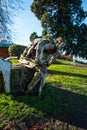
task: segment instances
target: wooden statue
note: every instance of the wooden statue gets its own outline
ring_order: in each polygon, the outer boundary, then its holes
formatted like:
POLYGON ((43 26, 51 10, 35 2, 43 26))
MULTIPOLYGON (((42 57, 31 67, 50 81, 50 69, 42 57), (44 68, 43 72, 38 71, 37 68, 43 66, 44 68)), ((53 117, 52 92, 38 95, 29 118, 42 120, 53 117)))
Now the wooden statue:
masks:
POLYGON ((11 63, 5 60, 1 59, 0 62, 0 78, 2 77, 1 75, 3 75, 4 79, 4 83, 3 85, 1 80, 0 83, 1 81, 0 91, 1 89, 1 88, 4 84, 5 92, 8 93, 22 93, 20 92, 29 93, 33 93, 38 92, 40 96, 43 86, 45 85, 45 81, 47 73, 47 67, 51 64, 52 64, 55 59, 62 53, 62 50, 65 45, 65 44, 60 36, 56 40, 56 41, 51 40, 47 40, 42 38, 35 39, 31 45, 24 50, 23 55, 22 53, 19 60, 20 64, 18 65, 14 65, 16 66, 11 65, 11 63))
POLYGON ((20 58, 20 62, 22 65, 32 69, 35 70, 34 76, 33 77, 31 81, 31 83, 30 81, 27 87, 26 93, 27 91, 27 93, 34 90, 35 86, 37 86, 38 83, 39 87, 39 90, 38 88, 39 95, 41 94, 43 86, 44 86, 47 73, 47 68, 50 64, 54 63, 53 62, 58 56, 59 55, 62 53, 62 49, 65 45, 65 44, 62 39, 63 38, 59 37, 55 40, 57 41, 55 43, 52 39, 51 41, 49 40, 44 39, 40 38, 34 40, 32 44, 27 48, 24 51, 20 58))

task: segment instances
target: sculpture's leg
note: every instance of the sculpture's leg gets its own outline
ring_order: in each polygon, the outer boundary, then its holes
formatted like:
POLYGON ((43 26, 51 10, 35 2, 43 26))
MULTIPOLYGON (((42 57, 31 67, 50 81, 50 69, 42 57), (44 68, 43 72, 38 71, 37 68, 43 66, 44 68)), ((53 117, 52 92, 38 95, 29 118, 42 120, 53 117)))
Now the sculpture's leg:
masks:
POLYGON ((31 82, 28 84, 26 93, 28 93, 33 90, 33 89, 35 86, 39 81, 41 77, 41 73, 39 72, 35 72, 34 76, 31 82))
POLYGON ((45 73, 41 73, 41 80, 39 90, 39 95, 41 95, 42 89, 45 84, 45 82, 47 74, 45 73))

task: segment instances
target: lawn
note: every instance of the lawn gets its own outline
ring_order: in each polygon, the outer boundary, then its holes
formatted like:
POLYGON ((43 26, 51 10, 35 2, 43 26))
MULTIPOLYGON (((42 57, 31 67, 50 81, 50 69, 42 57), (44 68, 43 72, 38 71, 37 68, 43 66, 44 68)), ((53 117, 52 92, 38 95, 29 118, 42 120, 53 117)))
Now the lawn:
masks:
MULTIPOLYGON (((22 126, 23 125, 27 126, 27 128, 31 128, 38 127, 43 129, 41 130, 68 130, 66 129, 73 130, 78 130, 78 128, 80 128, 87 129, 87 80, 87 68, 85 65, 81 64, 76 64, 76 66, 72 66, 70 61, 58 60, 55 64, 51 65, 48 69, 48 75, 46 79, 46 84, 41 95, 42 96, 34 95, 22 95, 16 96, 16 97, 12 95, 0 94, 0 126, 1 130, 2 130, 2 126, 9 122, 13 122, 14 121, 19 124, 22 129, 25 130, 22 126)), ((38 129, 37 129, 35 130, 40 130, 38 129)))
POLYGON ((84 66, 84 65, 76 63, 78 64, 75 66, 71 66, 71 62, 67 61, 64 62, 63 60, 62 64, 54 64, 48 68, 48 70, 49 74, 48 72, 47 82, 54 86, 55 86, 66 89, 67 90, 69 90, 76 93, 82 94, 86 96, 87 96, 87 68, 85 67, 84 66))

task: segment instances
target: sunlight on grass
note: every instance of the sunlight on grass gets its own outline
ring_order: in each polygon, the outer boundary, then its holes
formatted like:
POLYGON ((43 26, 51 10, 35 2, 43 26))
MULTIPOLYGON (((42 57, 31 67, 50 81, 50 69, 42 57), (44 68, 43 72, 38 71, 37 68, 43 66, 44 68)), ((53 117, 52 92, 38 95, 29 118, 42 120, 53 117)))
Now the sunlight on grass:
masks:
POLYGON ((9 61, 13 64, 18 64, 19 62, 19 60, 17 59, 13 60, 11 60, 9 61))
MULTIPOLYGON (((34 95, 26 95, 18 96, 20 95, 14 96, 12 95, 0 94, 0 128, 2 127, 4 123, 14 120, 23 121, 27 119, 32 122, 33 120, 37 120, 39 118, 43 118, 49 116, 47 117, 57 118, 61 120, 65 120, 66 121, 68 117, 72 112, 72 114, 77 111, 78 111, 84 115, 87 113, 87 68, 83 67, 73 66, 71 66, 70 62, 65 61, 65 65, 63 60, 63 64, 55 64, 51 65, 48 69, 48 75, 46 79, 46 84, 41 95, 42 96, 34 95), (53 86, 55 87, 50 87, 53 86)), ((18 60, 13 60, 12 63, 18 63, 18 60)), ((62 63, 62 60, 60 60, 61 61, 62 63)))
MULTIPOLYGON (((87 86, 86 88, 87 84, 87 68, 83 68, 76 66, 71 66, 70 63, 69 65, 59 64, 54 64, 48 68, 48 73, 49 73, 46 80, 47 82, 48 83, 49 83, 54 86, 62 88, 60 87, 62 87, 66 89, 67 90, 68 90, 82 94, 87 95, 87 86)), ((69 60, 68 62, 69 63, 69 60)))

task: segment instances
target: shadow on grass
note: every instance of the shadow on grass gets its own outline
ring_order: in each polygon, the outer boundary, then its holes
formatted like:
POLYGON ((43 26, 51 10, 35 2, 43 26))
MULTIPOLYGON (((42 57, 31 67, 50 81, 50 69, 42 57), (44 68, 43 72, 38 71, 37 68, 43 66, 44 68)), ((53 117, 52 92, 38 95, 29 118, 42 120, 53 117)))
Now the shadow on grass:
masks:
POLYGON ((72 76, 84 78, 87 78, 87 75, 80 74, 74 73, 64 72, 56 70, 48 70, 48 73, 53 74, 63 75, 68 76, 72 76))
MULTIPOLYGON (((17 98, 15 99, 19 102, 22 102, 28 105, 28 107, 32 107, 36 109, 37 111, 37 112, 32 115, 32 121, 33 119, 35 120, 39 119, 40 122, 41 118, 52 120, 51 119, 54 121, 58 120, 67 123, 67 125, 72 125, 76 127, 77 128, 82 128, 87 129, 87 98, 86 96, 75 93, 58 88, 52 87, 54 86, 49 86, 47 83, 46 85, 43 89, 42 95, 41 96, 31 95, 25 96, 27 95, 20 97, 22 98, 17 98), (39 115, 38 116, 38 111, 41 112, 43 116, 43 117, 39 115)), ((28 117, 23 120, 30 120, 31 119, 27 119, 30 117, 28 117)))

